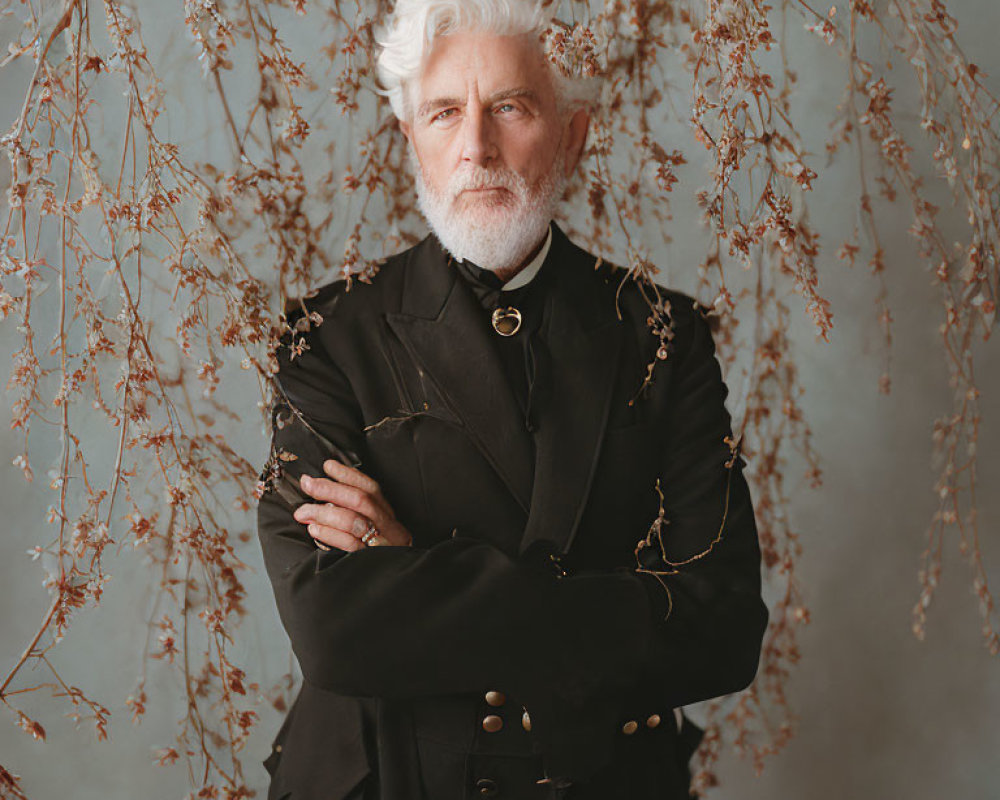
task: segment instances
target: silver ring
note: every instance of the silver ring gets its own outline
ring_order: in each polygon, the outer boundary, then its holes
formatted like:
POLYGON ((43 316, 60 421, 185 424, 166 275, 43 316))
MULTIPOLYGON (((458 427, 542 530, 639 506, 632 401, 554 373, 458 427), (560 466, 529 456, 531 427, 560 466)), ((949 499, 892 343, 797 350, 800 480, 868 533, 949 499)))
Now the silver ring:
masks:
POLYGON ((371 545, 371 541, 379 535, 377 528, 371 520, 368 520, 367 528, 365 534, 362 535, 361 540, 366 545, 371 545))

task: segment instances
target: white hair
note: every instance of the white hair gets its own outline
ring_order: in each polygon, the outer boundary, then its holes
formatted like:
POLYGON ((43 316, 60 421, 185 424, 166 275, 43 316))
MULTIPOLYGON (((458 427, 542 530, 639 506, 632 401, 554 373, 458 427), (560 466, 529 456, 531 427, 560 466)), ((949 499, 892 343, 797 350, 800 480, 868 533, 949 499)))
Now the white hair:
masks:
MULTIPOLYGON (((540 40, 550 23, 538 0, 397 0, 393 13, 387 24, 376 32, 375 39, 380 50, 377 59, 379 80, 397 118, 401 120, 408 120, 412 113, 409 90, 413 80, 418 78, 433 43, 437 37, 463 31, 483 32, 501 36, 536 35, 540 40)), ((555 65, 550 65, 558 108, 562 112, 576 107, 593 104, 600 87, 596 78, 577 78, 563 75, 555 65)))

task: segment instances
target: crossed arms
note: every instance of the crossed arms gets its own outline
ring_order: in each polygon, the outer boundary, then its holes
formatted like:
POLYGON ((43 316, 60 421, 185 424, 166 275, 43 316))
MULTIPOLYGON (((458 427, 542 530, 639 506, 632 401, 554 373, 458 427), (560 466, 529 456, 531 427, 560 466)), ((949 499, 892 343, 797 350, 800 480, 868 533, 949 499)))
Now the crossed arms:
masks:
POLYGON ((288 490, 302 473, 322 478, 324 460, 355 461, 364 448, 361 413, 349 382, 315 335, 308 350, 291 359, 287 347, 280 350, 278 382, 285 415, 273 428, 272 452, 294 454, 294 460, 280 462, 285 491, 265 491, 258 508, 258 531, 280 616, 306 680, 320 688, 348 695, 400 698, 499 689, 519 699, 532 714, 533 734, 545 745, 547 774, 577 777, 589 771, 613 726, 620 694, 639 685, 665 709, 744 689, 755 675, 768 612, 760 597, 759 553, 753 511, 740 459, 731 458, 726 396, 708 324, 695 310, 677 309, 668 432, 660 475, 667 492, 669 535, 663 538, 658 576, 623 567, 560 578, 538 565, 517 560, 487 542, 457 534, 431 547, 365 547, 354 552, 320 549, 293 514, 296 504, 288 490))

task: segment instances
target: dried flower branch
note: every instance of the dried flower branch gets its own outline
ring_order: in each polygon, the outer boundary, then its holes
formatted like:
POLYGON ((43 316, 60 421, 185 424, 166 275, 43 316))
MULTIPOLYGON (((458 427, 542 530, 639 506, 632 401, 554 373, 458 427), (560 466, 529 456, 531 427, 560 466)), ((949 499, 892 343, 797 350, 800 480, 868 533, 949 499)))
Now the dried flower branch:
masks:
MULTIPOLYGON (((20 694, 43 690, 103 739, 110 726, 108 707, 62 676, 56 647, 79 609, 100 604, 110 563, 128 546, 142 552, 155 590, 138 682, 126 701, 135 722, 159 704, 147 691, 147 669, 175 670, 183 679, 187 714, 154 761, 186 766, 194 796, 248 797, 239 754, 264 702, 284 710, 295 679, 290 671, 267 688, 231 655, 245 605, 242 548, 252 545, 249 512, 262 487, 245 448, 248 395, 265 423, 286 304, 305 306, 304 325, 323 324, 309 305, 309 289, 334 277, 370 282, 383 256, 419 240, 423 229, 415 205, 405 143, 385 100, 374 95, 373 25, 391 10, 390 0, 336 1, 322 10, 303 1, 186 2, 177 21, 187 33, 232 163, 194 163, 189 148, 163 137, 181 87, 163 84, 143 37, 137 6, 121 0, 65 0, 17 7, 23 26, 0 65, 31 58, 34 67, 19 112, 1 142, 12 169, 0 242, 0 317, 19 338, 10 371, 11 423, 24 437, 13 463, 29 483, 34 479, 32 435, 60 439, 60 456, 37 491, 52 493, 45 519, 28 552, 43 567, 51 601, 30 641, 0 685, 0 699, 26 734, 44 739, 46 729, 18 706, 20 694), (318 65, 293 52, 280 33, 303 21, 323 43, 318 65), (226 82, 238 65, 251 98, 238 100, 226 82), (99 133, 116 113, 122 126, 117 139, 99 133), (102 439, 114 442, 110 459, 97 444, 102 439), (108 39, 91 36, 99 19, 108 39)), ((637 397, 670 355, 671 315, 647 249, 671 242, 671 201, 693 198, 705 220, 709 243, 698 272, 697 292, 710 311, 726 372, 745 374, 732 417, 751 477, 767 580, 776 598, 757 681, 737 698, 712 704, 695 784, 702 791, 718 782, 713 768, 727 740, 761 767, 795 732, 784 686, 800 656, 796 630, 811 619, 796 577, 802 540, 788 516, 787 463, 794 453, 810 486, 822 484, 789 331, 792 293, 825 340, 834 317, 819 288, 821 232, 810 222, 808 198, 822 172, 792 120, 798 79, 785 46, 789 18, 802 21, 800 34, 837 49, 847 67, 844 103, 831 110, 830 164, 850 158, 858 172, 858 226, 836 252, 846 264, 867 263, 875 282, 875 315, 884 335, 882 391, 889 392, 893 321, 885 274, 908 268, 889 259, 879 235, 880 220, 905 201, 922 257, 942 289, 942 340, 956 403, 936 426, 940 506, 928 530, 913 628, 922 637, 949 535, 969 562, 987 647, 1000 652, 996 611, 982 557, 976 508, 979 402, 972 345, 996 325, 1000 144, 995 121, 998 103, 956 42, 957 23, 941 0, 853 0, 828 12, 795 0, 774 7, 760 0, 613 0, 545 2, 557 22, 545 36, 549 57, 565 74, 604 76, 583 170, 568 191, 568 207, 583 216, 561 220, 577 241, 623 264, 648 301, 659 352, 637 384, 637 397), (922 103, 920 126, 909 126, 896 110, 891 76, 879 66, 887 55, 905 63, 922 103), (938 177, 952 189, 956 213, 932 205, 928 180, 938 177), (666 140, 668 125, 694 131, 694 142, 666 140), (705 166, 696 188, 684 173, 705 166), (677 89, 683 72, 690 78, 690 95, 677 89)), ((19 778, 0 766, 0 797, 26 798, 19 778)), ((824 274, 824 281, 849 279, 842 269, 824 274)))

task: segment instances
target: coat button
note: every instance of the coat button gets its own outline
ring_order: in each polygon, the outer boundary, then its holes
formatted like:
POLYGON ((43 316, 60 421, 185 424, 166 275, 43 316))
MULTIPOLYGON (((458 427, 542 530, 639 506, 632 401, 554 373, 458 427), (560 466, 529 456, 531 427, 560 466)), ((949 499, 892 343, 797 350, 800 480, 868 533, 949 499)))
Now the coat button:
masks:
POLYGON ((505 695, 498 691, 492 691, 486 691, 485 698, 486 702, 491 706, 495 707, 502 706, 505 701, 505 695))
POLYGON ((628 720, 622 727, 622 732, 627 735, 634 734, 638 728, 638 723, 634 720, 628 720))
POLYGON ((281 744, 279 744, 274 746, 274 748, 275 752, 280 753, 281 753, 283 748, 281 744))
POLYGON ((503 720, 500 716, 494 715, 487 715, 482 721, 483 728, 488 732, 498 732, 503 726, 503 720))
POLYGON ((530 717, 527 711, 524 711, 521 720, 522 726, 525 731, 531 731, 531 722, 530 717))
POLYGON ((646 721, 646 725, 650 728, 655 728, 660 724, 661 720, 660 716, 657 714, 653 714, 648 717, 646 721))
POLYGON ((476 781, 476 788, 477 792, 480 797, 495 797, 499 795, 499 788, 496 782, 487 778, 482 778, 476 781))

